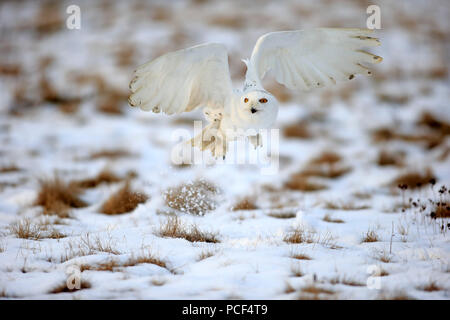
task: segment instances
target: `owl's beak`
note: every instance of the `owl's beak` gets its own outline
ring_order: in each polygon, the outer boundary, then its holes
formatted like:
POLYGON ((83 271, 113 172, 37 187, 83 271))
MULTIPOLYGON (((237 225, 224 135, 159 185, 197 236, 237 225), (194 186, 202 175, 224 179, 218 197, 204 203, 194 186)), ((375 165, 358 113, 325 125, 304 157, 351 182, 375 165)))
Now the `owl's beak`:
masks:
POLYGON ((252 114, 256 113, 258 110, 256 108, 252 107, 250 110, 252 114))

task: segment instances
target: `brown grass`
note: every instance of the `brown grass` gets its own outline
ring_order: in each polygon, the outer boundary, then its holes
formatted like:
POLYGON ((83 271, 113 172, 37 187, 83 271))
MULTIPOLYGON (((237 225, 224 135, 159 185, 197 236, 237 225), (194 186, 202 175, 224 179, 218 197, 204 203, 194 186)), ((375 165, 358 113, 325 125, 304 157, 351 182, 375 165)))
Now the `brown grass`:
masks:
POLYGON ((394 179, 391 183, 391 187, 397 187, 400 185, 406 185, 410 189, 420 188, 426 186, 431 180, 436 178, 431 169, 427 168, 424 172, 414 171, 410 171, 400 175, 394 179))
POLYGON ((294 259, 301 260, 311 260, 313 259, 309 256, 303 253, 293 253, 290 257, 294 259))
POLYGON ((300 299, 313 300, 318 300, 323 298, 327 299, 327 296, 332 295, 335 293, 334 291, 319 287, 315 285, 309 285, 304 287, 303 287, 300 294, 298 298, 300 299))
POLYGON ((278 212, 274 210, 274 211, 269 212, 267 215, 274 218, 281 219, 288 219, 295 218, 297 214, 296 213, 295 211, 289 212, 278 212))
POLYGON ((15 165, 13 164, 7 164, 9 165, 5 165, 1 167, 0 168, 0 173, 4 173, 15 172, 21 171, 21 169, 15 165))
POLYGON ((448 123, 438 118, 429 112, 425 111, 421 115, 417 123, 419 125, 425 126, 434 131, 439 132, 442 136, 450 135, 450 123, 448 123))
POLYGON ((303 170, 290 176, 289 180, 285 183, 285 187, 292 190, 307 191, 318 191, 328 188, 324 185, 310 181, 312 177, 326 178, 333 179, 338 178, 351 171, 351 169, 341 164, 342 157, 338 154, 334 152, 325 151, 310 161, 303 170))
POLYGON ((302 122, 291 124, 284 127, 283 128, 283 135, 287 138, 291 138, 308 139, 312 137, 312 136, 309 130, 306 122, 302 121, 302 122))
POLYGON ((67 283, 65 282, 51 290, 50 293, 55 294, 71 292, 78 291, 83 289, 87 289, 91 288, 91 284, 89 282, 82 279, 80 281, 80 289, 77 289, 75 288, 71 290, 67 287, 67 283))
POLYGON ((392 104, 398 104, 402 105, 408 103, 409 99, 410 101, 410 96, 406 94, 398 94, 384 93, 380 92, 376 94, 378 99, 381 102, 392 104))
POLYGON ((214 250, 203 250, 199 255, 197 259, 197 261, 201 261, 206 259, 215 255, 216 251, 214 250))
POLYGON ((218 238, 216 233, 202 231, 194 224, 189 227, 185 226, 179 219, 178 217, 169 217, 165 223, 160 225, 159 235, 163 237, 176 238, 181 238, 185 239, 190 242, 199 242, 216 243, 220 242, 218 238))
POLYGON ((26 218, 12 223, 9 227, 10 232, 18 238, 25 239, 33 240, 48 239, 60 239, 66 237, 66 235, 57 230, 54 226, 47 224, 39 223, 35 223, 30 219, 26 218))
POLYGON ((80 208, 88 206, 84 201, 79 198, 81 191, 77 188, 63 182, 57 175, 54 179, 42 180, 40 182, 40 188, 36 200, 34 201, 34 205, 41 206, 43 207, 43 214, 55 214, 62 218, 69 217, 69 210, 72 208, 80 208))
POLYGON ((291 276, 296 277, 302 277, 306 274, 303 273, 299 264, 293 264, 291 267, 291 276))
POLYGON ((148 253, 137 255, 139 256, 133 256, 124 262, 120 262, 116 259, 111 259, 105 262, 99 264, 93 265, 83 264, 85 265, 80 266, 80 271, 82 272, 86 270, 93 271, 107 271, 114 272, 123 270, 123 268, 129 267, 136 266, 140 264, 153 264, 158 266, 162 268, 167 268, 167 264, 162 260, 156 257, 148 252, 148 253))
POLYGON ((380 300, 412 300, 414 299, 405 292, 401 290, 396 290, 398 291, 390 292, 382 292, 378 295, 377 299, 380 300))
POLYGON ((332 218, 330 214, 326 214, 323 218, 322 220, 326 222, 333 223, 343 223, 345 222, 341 219, 336 219, 332 218))
POLYGON ((215 210, 216 206, 215 195, 219 192, 216 186, 209 182, 201 180, 196 180, 198 181, 191 182, 170 188, 165 191, 163 195, 167 206, 173 209, 183 212, 196 215, 202 215, 209 211, 215 210))
POLYGON ((30 219, 22 219, 22 220, 12 223, 9 227, 10 232, 16 236, 17 238, 34 240, 38 240, 42 238, 43 229, 42 226, 35 224, 34 225, 30 219))
POLYGON ((431 217, 434 218, 450 218, 450 204, 447 202, 435 202, 437 203, 433 203, 434 208, 432 212, 431 213, 431 217))
POLYGON ((212 16, 209 20, 209 24, 232 29, 241 29, 245 24, 246 18, 240 15, 223 14, 219 14, 221 15, 212 16))
POLYGON ((314 241, 313 233, 302 228, 297 228, 285 236, 283 240, 288 243, 296 244, 305 243, 313 243, 314 241))
POLYGON ((109 184, 122 181, 123 179, 119 177, 114 173, 111 171, 107 169, 103 169, 103 170, 99 172, 97 176, 80 180, 73 181, 72 180, 71 185, 81 188, 94 188, 103 183, 108 184, 109 184))
POLYGON ((383 143, 388 142, 394 140, 398 140, 410 143, 418 143, 423 145, 426 149, 431 149, 441 144, 445 141, 445 136, 439 132, 435 131, 430 131, 426 133, 420 134, 407 134, 398 132, 388 127, 387 127, 377 129, 372 132, 372 138, 374 142, 379 143, 383 143))
POLYGON ((253 197, 244 197, 244 198, 240 200, 235 204, 232 206, 232 210, 234 211, 245 210, 255 210, 259 208, 256 204, 255 201, 256 199, 253 197))
POLYGON ((324 151, 319 155, 311 160, 310 163, 313 164, 334 164, 340 162, 342 159, 342 157, 338 154, 334 152, 330 151, 324 151))
POLYGON ((328 188, 326 185, 314 182, 310 180, 310 176, 306 175, 306 177, 303 173, 299 172, 301 173, 296 173, 290 176, 289 180, 284 184, 285 187, 291 190, 301 191, 308 192, 312 192, 317 191, 324 190, 328 188))
POLYGON ((112 215, 127 213, 133 211, 139 204, 144 203, 148 200, 148 196, 141 192, 133 191, 130 186, 128 180, 123 187, 109 197, 103 204, 100 209, 100 212, 105 214, 112 215))
POLYGON ((404 154, 400 152, 390 152, 386 150, 380 150, 378 154, 377 163, 380 166, 395 166, 402 167, 404 164, 404 154))
POLYGON ((122 149, 110 149, 108 150, 103 150, 95 152, 90 155, 89 159, 94 160, 104 158, 112 159, 116 159, 133 156, 132 155, 129 151, 122 149))
POLYGON ((343 210, 347 211, 356 210, 364 210, 369 208, 369 206, 365 205, 357 205, 352 202, 334 201, 329 200, 325 202, 325 207, 326 209, 335 210, 343 210))
POLYGON ((349 286, 356 286, 354 287, 362 286, 366 286, 366 283, 359 282, 355 280, 349 278, 345 276, 340 277, 338 276, 335 277, 329 280, 330 283, 334 285, 337 284, 343 284, 349 286))
POLYGON ((417 287, 418 290, 420 290, 428 292, 432 292, 444 290, 443 289, 442 287, 438 285, 436 281, 430 281, 430 282, 422 286, 417 287))
POLYGON ((366 243, 376 242, 380 241, 380 239, 377 233, 373 230, 369 230, 363 234, 363 238, 362 238, 361 242, 366 243))

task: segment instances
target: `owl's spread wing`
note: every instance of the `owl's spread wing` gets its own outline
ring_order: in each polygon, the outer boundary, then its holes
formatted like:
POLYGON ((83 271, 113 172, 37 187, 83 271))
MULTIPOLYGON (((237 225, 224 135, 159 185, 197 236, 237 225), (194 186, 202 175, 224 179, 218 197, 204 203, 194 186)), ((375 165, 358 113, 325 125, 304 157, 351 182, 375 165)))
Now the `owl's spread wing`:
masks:
POLYGON ((193 47, 169 53, 141 66, 135 71, 134 78, 130 83, 130 89, 132 93, 128 99, 131 106, 137 106, 146 111, 163 112, 167 114, 175 114, 190 111, 202 106, 214 108, 220 108, 224 106, 226 100, 232 96, 232 85, 229 71, 227 50, 222 44, 204 44, 193 47))
POLYGON ((274 74, 276 81, 292 89, 308 90, 315 87, 321 87, 333 84, 337 82, 352 79, 355 74, 372 74, 365 63, 378 63, 382 61, 380 57, 360 49, 364 47, 380 45, 379 40, 370 36, 372 29, 319 28, 310 30, 288 31, 268 33, 259 38, 252 53, 250 62, 260 80, 270 69, 274 74))

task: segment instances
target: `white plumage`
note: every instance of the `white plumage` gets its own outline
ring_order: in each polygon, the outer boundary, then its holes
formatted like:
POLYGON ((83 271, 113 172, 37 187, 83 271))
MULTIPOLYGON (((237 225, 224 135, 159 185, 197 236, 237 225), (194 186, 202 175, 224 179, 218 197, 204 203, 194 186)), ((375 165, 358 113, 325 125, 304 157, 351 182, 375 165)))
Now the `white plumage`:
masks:
MULTIPOLYGON (((247 71, 243 90, 233 91, 228 64, 228 57, 226 49, 222 44, 203 44, 163 55, 137 68, 130 84, 131 95, 129 99, 130 106, 139 106, 142 110, 175 114, 191 111, 200 107, 205 107, 205 115, 210 124, 205 130, 218 130, 225 142, 223 150, 215 150, 212 143, 205 143, 198 137, 192 140, 192 144, 203 148, 210 148, 215 155, 225 155, 228 138, 226 132, 230 129, 257 129, 270 128, 275 121, 278 110, 278 101, 262 87, 261 81, 268 72, 273 72, 276 81, 293 90, 307 90, 317 87, 322 87, 351 79, 357 74, 371 74, 367 64, 382 62, 382 58, 363 50, 363 47, 376 46, 380 44, 379 40, 370 36, 372 30, 360 29, 321 28, 320 29, 274 32, 263 35, 258 39, 249 60, 245 60, 247 71)), ((259 139, 254 139, 259 146, 259 139)))

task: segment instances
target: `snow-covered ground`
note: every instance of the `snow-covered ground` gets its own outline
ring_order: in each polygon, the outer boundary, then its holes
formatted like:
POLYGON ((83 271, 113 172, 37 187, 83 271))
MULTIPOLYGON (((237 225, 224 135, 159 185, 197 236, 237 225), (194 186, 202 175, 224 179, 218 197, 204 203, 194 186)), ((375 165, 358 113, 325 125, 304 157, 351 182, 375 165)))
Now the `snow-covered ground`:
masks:
POLYGON ((180 128, 193 130, 192 120, 201 118, 200 112, 172 117, 148 113, 127 107, 128 83, 136 66, 169 51, 208 41, 223 42, 229 50, 231 72, 239 87, 245 70, 240 58, 248 57, 258 36, 270 31, 324 26, 365 27, 367 4, 363 1, 290 1, 212 1, 120 1, 76 1, 81 9, 81 30, 67 30, 65 8, 73 2, 9 1, 0 5, 0 297, 42 299, 297 299, 450 299, 450 218, 431 218, 438 202, 450 203, 449 191, 438 192, 443 184, 450 188, 449 24, 450 6, 447 1, 375 1, 381 7, 382 29, 377 33, 383 44, 374 51, 385 59, 368 79, 360 76, 346 84, 305 93, 289 92, 269 79, 266 83, 282 103, 277 126, 280 130, 279 171, 273 175, 261 175, 261 166, 248 164, 173 165, 170 159, 174 144, 171 133, 180 128), (104 214, 103 203, 126 183, 123 179, 82 189, 79 197, 86 205, 46 215, 36 202, 43 180, 58 176, 64 185, 95 176, 104 169, 122 178, 129 176, 130 186, 148 197, 131 212, 114 215, 104 214), (404 174, 409 174, 413 184, 401 191, 393 180, 404 174), (68 290, 67 280, 81 282, 80 290, 68 290), (425 177, 419 179, 410 174, 415 172, 425 177), (434 119, 426 122, 426 112, 434 119), (175 225, 183 232, 172 232, 175 225), (196 209, 208 209, 196 215, 196 209))

